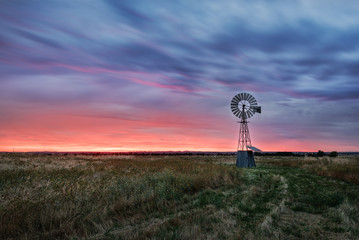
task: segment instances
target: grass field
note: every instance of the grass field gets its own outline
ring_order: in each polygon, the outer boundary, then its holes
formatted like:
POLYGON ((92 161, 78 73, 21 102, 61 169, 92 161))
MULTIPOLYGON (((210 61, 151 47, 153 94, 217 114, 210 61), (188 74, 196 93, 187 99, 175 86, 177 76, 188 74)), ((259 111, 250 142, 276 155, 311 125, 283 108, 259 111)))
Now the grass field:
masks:
POLYGON ((326 157, 320 159, 299 157, 256 157, 257 168, 239 169, 234 166, 234 156, 143 156, 121 155, 60 155, 1 153, 0 158, 0 239, 208 239, 359 239, 359 156, 330 158, 326 157))

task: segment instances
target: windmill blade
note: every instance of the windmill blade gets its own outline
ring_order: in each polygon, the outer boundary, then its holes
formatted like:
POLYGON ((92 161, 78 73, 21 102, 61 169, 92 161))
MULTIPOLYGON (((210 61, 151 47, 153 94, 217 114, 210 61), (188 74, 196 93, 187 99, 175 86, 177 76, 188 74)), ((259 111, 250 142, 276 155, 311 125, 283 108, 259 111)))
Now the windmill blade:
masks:
POLYGON ((255 98, 251 95, 250 96, 248 100, 249 102, 257 104, 255 103, 257 103, 255 98))
POLYGON ((235 96, 238 100, 238 103, 241 99, 241 98, 240 94, 238 94, 235 96))
POLYGON ((243 100, 247 100, 248 96, 248 94, 247 93, 243 93, 243 100))
POLYGON ((232 110, 233 114, 236 115, 237 113, 241 113, 240 112, 237 108, 236 110, 232 110))
POLYGON ((234 107, 230 109, 233 111, 240 111, 238 107, 234 107))
POLYGON ((234 110, 238 110, 240 109, 236 106, 231 106, 231 110, 234 111, 234 110))
POLYGON ((251 119, 252 115, 251 113, 247 111, 247 115, 249 119, 250 117, 251 119))
POLYGON ((238 108, 238 104, 232 104, 231 103, 230 108, 238 108))
POLYGON ((250 94, 248 94, 248 100, 247 98, 248 101, 254 99, 252 95, 250 94))
POLYGON ((240 102, 242 99, 240 94, 237 95, 238 102, 240 102))
POLYGON ((240 100, 238 96, 237 94, 236 97, 235 95, 232 101, 238 103, 240 100))
POLYGON ((254 100, 256 99, 251 95, 249 93, 249 98, 247 99, 254 100))
POLYGON ((236 111, 241 112, 239 108, 236 108, 232 110, 234 111, 238 112, 236 111))
POLYGON ((246 100, 246 93, 242 93, 242 100, 246 100))
POLYGON ((235 105, 231 106, 231 108, 232 110, 237 109, 239 110, 238 105, 235 105))
POLYGON ((244 99, 243 98, 242 93, 240 93, 237 95, 240 100, 244 99))
POLYGON ((258 104, 256 102, 252 100, 252 101, 249 102, 251 106, 254 106, 258 104))
POLYGON ((254 114, 254 113, 250 108, 247 112, 251 115, 250 116, 251 118, 254 114))
POLYGON ((230 107, 233 108, 238 108, 238 103, 231 103, 230 107))
POLYGON ((257 103, 254 97, 250 96, 252 97, 247 101, 249 101, 251 105, 256 105, 257 103))
POLYGON ((232 100, 230 106, 232 113, 237 117, 239 117, 240 111, 238 107, 238 101, 239 103, 238 98, 237 100, 235 95, 232 100))
POLYGON ((252 105, 256 104, 256 100, 253 98, 251 99, 249 99, 248 102, 250 102, 251 106, 252 105))

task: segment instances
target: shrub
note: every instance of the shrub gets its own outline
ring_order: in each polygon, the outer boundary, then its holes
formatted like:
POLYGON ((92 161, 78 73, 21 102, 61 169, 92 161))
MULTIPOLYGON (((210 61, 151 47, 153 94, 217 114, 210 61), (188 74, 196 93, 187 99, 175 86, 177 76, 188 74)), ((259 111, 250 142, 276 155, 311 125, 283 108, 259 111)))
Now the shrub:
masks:
POLYGON ((323 157, 324 156, 324 152, 321 150, 319 150, 317 154, 317 157, 323 157))
POLYGON ((336 151, 332 151, 329 155, 329 157, 337 157, 338 155, 338 153, 336 151))

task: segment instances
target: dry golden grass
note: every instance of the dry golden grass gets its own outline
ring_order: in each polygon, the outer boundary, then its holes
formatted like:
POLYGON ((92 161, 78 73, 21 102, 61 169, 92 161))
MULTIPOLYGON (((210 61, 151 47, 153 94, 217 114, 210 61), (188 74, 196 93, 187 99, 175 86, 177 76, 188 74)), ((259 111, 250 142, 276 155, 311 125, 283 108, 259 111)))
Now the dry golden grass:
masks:
POLYGON ((336 178, 355 183, 357 178, 350 177, 357 163, 357 158, 333 159, 308 159, 288 157, 257 157, 258 168, 239 169, 234 166, 235 156, 171 156, 71 155, 21 154, 5 153, 0 155, 0 239, 249 239, 359 239, 359 186, 334 180, 336 178), (335 175, 338 165, 344 169, 351 165, 351 171, 335 175), (323 178, 316 175, 325 175, 333 178, 323 178))
POLYGON ((9 238, 29 237, 62 238, 71 236, 88 237, 96 233, 101 235, 116 223, 119 227, 137 224, 151 216, 154 212, 160 216, 168 214, 172 214, 181 209, 178 205, 198 192, 204 189, 239 184, 240 178, 240 171, 234 167, 221 166, 213 164, 196 163, 187 159, 175 157, 125 156, 114 157, 105 155, 101 161, 98 156, 80 155, 76 156, 29 154, 3 154, 1 160, 1 216, 0 221, 2 238, 9 238))

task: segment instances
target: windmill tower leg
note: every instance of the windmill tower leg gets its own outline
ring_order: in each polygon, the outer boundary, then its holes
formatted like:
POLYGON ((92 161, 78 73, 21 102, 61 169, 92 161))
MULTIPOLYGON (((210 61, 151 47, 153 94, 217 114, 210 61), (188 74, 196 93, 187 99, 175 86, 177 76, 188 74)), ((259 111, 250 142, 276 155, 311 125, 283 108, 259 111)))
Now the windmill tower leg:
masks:
POLYGON ((249 132, 248 126, 248 122, 244 119, 242 118, 240 125, 239 138, 238 142, 237 153, 236 166, 239 167, 244 168, 251 167, 255 167, 254 155, 252 150, 248 149, 248 146, 251 146, 251 142, 249 132))

